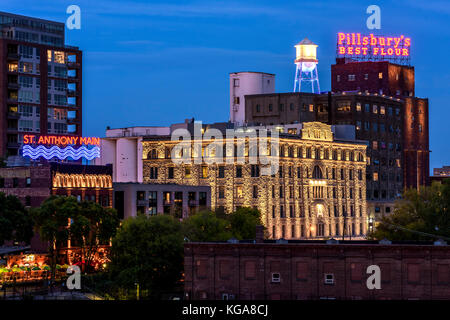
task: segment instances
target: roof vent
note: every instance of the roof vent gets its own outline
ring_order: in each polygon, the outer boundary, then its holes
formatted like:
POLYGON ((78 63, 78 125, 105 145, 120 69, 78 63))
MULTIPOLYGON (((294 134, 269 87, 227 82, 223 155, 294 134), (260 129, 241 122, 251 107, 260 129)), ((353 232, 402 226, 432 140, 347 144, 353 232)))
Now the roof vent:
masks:
POLYGON ((380 239, 379 244, 388 245, 392 244, 393 243, 389 240, 385 238, 381 240, 380 239))
POLYGON ((333 238, 329 239, 326 241, 326 244, 338 244, 339 242, 339 241, 333 238))
POLYGON ((447 245, 447 242, 442 239, 438 239, 438 240, 434 242, 434 245, 439 246, 443 246, 447 245))

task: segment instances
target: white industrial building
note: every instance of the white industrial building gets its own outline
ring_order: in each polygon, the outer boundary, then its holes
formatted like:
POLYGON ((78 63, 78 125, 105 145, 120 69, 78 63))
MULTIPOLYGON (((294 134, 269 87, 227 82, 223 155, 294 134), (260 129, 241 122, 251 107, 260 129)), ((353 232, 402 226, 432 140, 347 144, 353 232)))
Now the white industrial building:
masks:
POLYGON ((230 121, 238 125, 245 125, 245 95, 262 94, 269 94, 275 92, 275 74, 247 71, 245 72, 240 72, 230 73, 229 77, 230 81, 230 121))

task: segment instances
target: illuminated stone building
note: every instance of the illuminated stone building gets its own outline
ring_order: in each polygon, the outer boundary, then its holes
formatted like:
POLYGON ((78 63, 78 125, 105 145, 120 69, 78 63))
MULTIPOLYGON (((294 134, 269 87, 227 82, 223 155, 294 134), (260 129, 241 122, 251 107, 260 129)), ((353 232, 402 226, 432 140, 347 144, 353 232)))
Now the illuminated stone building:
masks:
MULTIPOLYGON (((272 136, 265 137, 270 141, 272 152, 264 154, 274 163, 277 159, 276 173, 271 175, 262 175, 262 170, 266 167, 259 161, 252 165, 249 160, 249 149, 252 145, 249 137, 245 138, 245 148, 242 160, 235 157, 236 152, 230 145, 237 149, 236 138, 224 138, 224 162, 212 163, 216 158, 208 153, 208 146, 213 140, 202 140, 203 161, 195 161, 199 156, 193 148, 193 163, 176 164, 176 159, 171 159, 172 150, 179 141, 171 141, 170 136, 147 136, 142 138, 143 160, 143 183, 173 183, 185 185, 205 185, 211 187, 211 209, 230 213, 240 207, 253 207, 260 210, 263 222, 272 238, 305 238, 344 237, 361 238, 367 233, 366 196, 366 142, 353 139, 341 140, 336 138, 337 128, 318 122, 299 124, 300 131, 279 135, 279 145, 274 150, 272 136)), ((179 158, 181 154, 174 153, 175 157, 179 158)))

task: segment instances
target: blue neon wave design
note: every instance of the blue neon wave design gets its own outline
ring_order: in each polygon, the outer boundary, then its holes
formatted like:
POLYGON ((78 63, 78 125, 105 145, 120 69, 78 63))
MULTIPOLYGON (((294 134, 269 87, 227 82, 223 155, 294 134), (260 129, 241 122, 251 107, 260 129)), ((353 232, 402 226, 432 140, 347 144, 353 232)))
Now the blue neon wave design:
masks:
POLYGON ((69 146, 62 148, 58 146, 54 146, 47 148, 43 145, 34 148, 29 145, 23 145, 23 157, 28 156, 34 160, 43 157, 48 160, 54 157, 56 157, 62 160, 70 157, 75 160, 77 160, 83 157, 89 160, 100 157, 100 149, 98 146, 94 146, 92 149, 88 149, 86 146, 82 146, 75 150, 72 146, 69 146))

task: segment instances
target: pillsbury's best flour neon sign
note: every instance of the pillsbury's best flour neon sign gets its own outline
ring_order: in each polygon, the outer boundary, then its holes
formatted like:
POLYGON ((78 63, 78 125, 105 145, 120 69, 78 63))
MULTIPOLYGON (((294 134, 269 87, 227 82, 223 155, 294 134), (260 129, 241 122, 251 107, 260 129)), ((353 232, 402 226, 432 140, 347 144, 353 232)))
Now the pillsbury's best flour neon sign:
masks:
POLYGON ((23 147, 22 154, 25 158, 27 156, 34 160, 42 157, 48 160, 55 157, 61 160, 69 158, 76 160, 83 158, 90 160, 100 157, 100 138, 96 137, 61 136, 51 135, 43 135, 39 136, 33 135, 24 135, 23 140, 23 147))
POLYGON ((395 62, 408 64, 410 60, 410 56, 411 38, 401 35, 397 37, 389 36, 383 36, 371 34, 367 35, 359 33, 343 33, 341 32, 337 34, 337 56, 339 57, 352 58, 358 60, 365 60, 369 61, 374 60, 395 60, 395 62))

